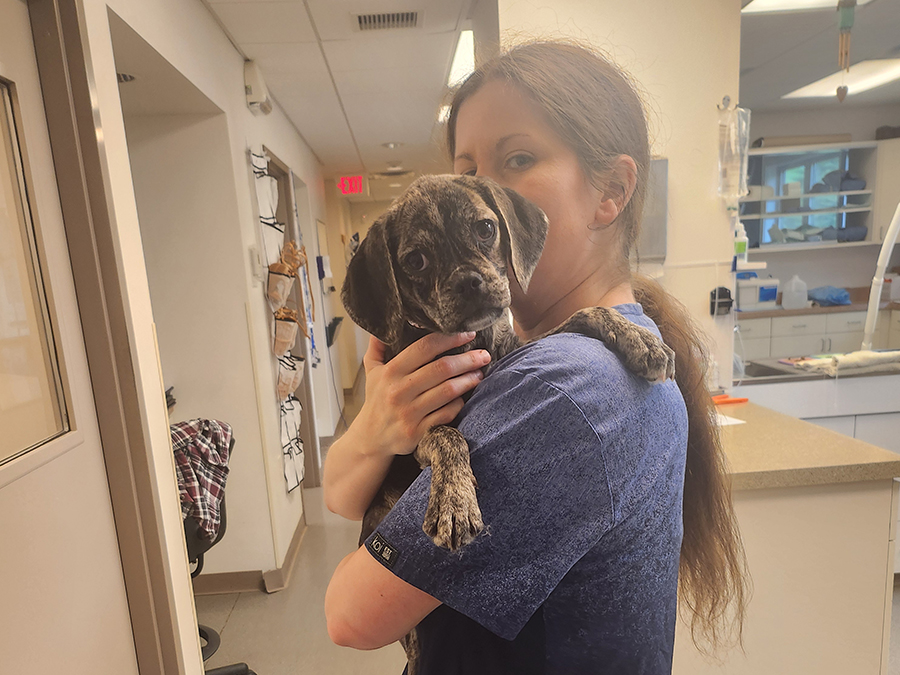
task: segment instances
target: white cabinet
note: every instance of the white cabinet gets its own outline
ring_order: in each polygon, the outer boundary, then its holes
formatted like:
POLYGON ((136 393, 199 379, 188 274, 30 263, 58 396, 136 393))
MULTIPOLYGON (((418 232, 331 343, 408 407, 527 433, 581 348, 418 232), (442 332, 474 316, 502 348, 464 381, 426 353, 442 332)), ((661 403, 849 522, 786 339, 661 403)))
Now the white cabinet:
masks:
POLYGON ((855 438, 900 454, 900 412, 893 413, 887 413, 856 416, 855 438))
POLYGON ((803 356, 820 353, 824 352, 824 340, 822 336, 808 335, 803 335, 794 337, 771 337, 771 357, 780 357, 803 356))
POLYGON ((893 349, 900 349, 900 311, 892 309, 890 317, 890 325, 888 341, 888 348, 893 349))
POLYGON ((827 315, 823 314, 811 315, 789 316, 772 318, 771 336, 779 336, 792 337, 804 335, 807 336, 821 336, 827 332, 827 315))
MULTIPOLYGON (((782 316, 771 318, 743 319, 739 317, 737 323, 739 335, 735 342, 735 349, 744 361, 828 353, 844 353, 859 350, 863 341, 866 315, 866 311, 854 311, 809 315, 782 316)), ((895 310, 891 312, 883 311, 879 314, 876 333, 873 337, 873 349, 889 348, 900 349, 900 311, 895 310)))
POLYGON ((853 438, 855 434, 856 416, 850 415, 846 416, 825 417, 817 418, 806 418, 806 421, 853 438))
POLYGON ((770 346, 770 338, 741 338, 735 342, 735 348, 741 358, 745 362, 771 357, 770 346))

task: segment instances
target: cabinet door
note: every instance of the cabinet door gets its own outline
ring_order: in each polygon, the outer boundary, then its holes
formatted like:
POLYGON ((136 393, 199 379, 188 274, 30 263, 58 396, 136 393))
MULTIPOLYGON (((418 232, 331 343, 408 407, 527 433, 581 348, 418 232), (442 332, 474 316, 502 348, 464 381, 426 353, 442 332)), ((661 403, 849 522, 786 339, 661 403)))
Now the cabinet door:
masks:
POLYGON ((865 331, 858 331, 860 332, 830 334, 826 336, 826 348, 828 352, 837 353, 845 353, 860 350, 865 331))
POLYGON ((815 418, 805 418, 806 421, 821 427, 827 428, 850 437, 854 437, 855 431, 855 424, 857 417, 852 415, 815 418))
POLYGON ((887 413, 856 416, 856 428, 855 437, 858 439, 900 454, 900 412, 893 413, 887 413))
POLYGON ((740 338, 735 340, 735 349, 744 362, 758 359, 770 357, 770 340, 767 336, 763 338, 740 338))
POLYGON ((900 349, 900 311, 894 309, 891 313, 890 329, 888 343, 888 348, 893 349, 900 349))
POLYGON ((810 336, 784 337, 771 337, 771 357, 806 356, 823 352, 823 338, 816 335, 810 336))

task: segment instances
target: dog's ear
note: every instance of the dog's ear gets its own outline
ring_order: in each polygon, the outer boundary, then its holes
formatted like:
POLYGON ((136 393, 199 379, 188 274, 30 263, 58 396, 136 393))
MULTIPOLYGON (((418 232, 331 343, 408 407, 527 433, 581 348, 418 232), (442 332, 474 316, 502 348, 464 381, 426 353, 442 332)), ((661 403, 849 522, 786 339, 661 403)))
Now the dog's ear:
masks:
POLYGON ((376 220, 350 261, 342 289, 342 302, 351 319, 365 330, 387 344, 393 343, 399 338, 402 327, 401 302, 388 243, 388 224, 396 215, 396 211, 391 209, 376 220))
POLYGON ((502 187, 491 179, 484 177, 458 176, 460 183, 476 191, 493 211, 498 215, 502 236, 510 266, 523 291, 527 290, 531 277, 541 256, 548 229, 548 219, 541 209, 511 189, 502 187))

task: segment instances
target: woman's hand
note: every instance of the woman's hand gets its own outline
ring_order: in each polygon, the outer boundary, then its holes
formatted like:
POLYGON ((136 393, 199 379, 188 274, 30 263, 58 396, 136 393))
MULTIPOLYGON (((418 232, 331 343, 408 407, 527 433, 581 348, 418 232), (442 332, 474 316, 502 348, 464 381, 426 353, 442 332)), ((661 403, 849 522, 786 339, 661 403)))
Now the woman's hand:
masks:
POLYGON ((361 519, 385 476, 395 455, 412 453, 426 432, 432 427, 452 422, 463 407, 462 395, 474 388, 482 378, 481 369, 490 362, 490 355, 485 350, 475 350, 434 360, 441 354, 474 339, 474 332, 454 335, 430 334, 405 349, 388 363, 384 363, 385 345, 372 337, 364 359, 366 374, 366 399, 360 413, 347 431, 327 452, 324 473, 325 504, 330 510, 351 519, 361 519))
POLYGON ((452 335, 430 334, 406 348, 388 363, 384 363, 385 345, 373 337, 363 361, 366 372, 366 399, 357 419, 371 440, 369 452, 392 456, 412 453, 426 432, 432 427, 452 422, 463 407, 462 395, 474 388, 482 378, 481 369, 490 362, 490 355, 485 350, 475 350, 456 355, 445 356, 435 360, 440 354, 470 342, 475 337, 473 332, 452 335))

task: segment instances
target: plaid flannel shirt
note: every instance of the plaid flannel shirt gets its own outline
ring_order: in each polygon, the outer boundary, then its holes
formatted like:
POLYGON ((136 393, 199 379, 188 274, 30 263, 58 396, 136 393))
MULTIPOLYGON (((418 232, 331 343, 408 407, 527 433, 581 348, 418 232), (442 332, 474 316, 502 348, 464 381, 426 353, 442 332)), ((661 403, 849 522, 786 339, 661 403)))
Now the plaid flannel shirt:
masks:
POLYGON ((233 431, 229 424, 213 420, 195 419, 171 425, 170 429, 176 467, 183 518, 194 517, 210 540, 215 539, 220 523, 220 508, 228 472, 229 450, 233 431))

